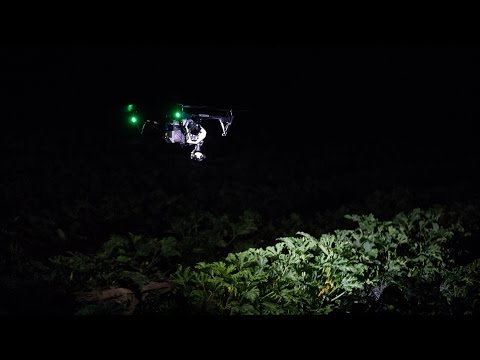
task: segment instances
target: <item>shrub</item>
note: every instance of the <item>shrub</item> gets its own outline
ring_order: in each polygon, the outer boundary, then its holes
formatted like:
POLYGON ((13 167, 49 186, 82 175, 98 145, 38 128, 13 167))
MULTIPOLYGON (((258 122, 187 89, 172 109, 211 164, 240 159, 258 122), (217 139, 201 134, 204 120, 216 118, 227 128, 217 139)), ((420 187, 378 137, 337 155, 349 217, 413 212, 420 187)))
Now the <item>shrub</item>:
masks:
POLYGON ((476 262, 465 267, 457 267, 447 245, 457 233, 461 235, 464 231, 460 223, 443 224, 441 208, 426 210, 415 209, 410 213, 401 213, 389 221, 380 221, 372 215, 346 215, 359 226, 352 230, 337 230, 317 238, 298 231, 297 236, 280 238, 277 244, 264 248, 251 248, 246 251, 228 255, 225 260, 210 263, 202 262, 193 267, 180 267, 172 277, 175 295, 185 298, 192 312, 224 314, 328 314, 334 312, 350 313, 359 311, 433 314, 440 313, 452 313, 466 307, 477 309, 479 279, 476 262))

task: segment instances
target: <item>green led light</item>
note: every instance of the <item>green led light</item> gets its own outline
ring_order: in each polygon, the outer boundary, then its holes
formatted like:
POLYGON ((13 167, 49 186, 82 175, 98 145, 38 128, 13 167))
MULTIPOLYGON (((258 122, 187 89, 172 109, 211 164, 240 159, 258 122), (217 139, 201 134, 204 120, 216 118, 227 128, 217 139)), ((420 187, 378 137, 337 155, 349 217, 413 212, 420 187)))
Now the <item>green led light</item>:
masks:
POLYGON ((181 117, 181 112, 177 112, 179 111, 175 112, 175 114, 174 114, 177 119, 181 117))
POLYGON ((136 123, 137 122, 137 118, 134 116, 133 117, 132 116, 130 120, 132 123, 136 123))
POLYGON ((132 104, 131 104, 127 106, 127 111, 129 111, 129 112, 133 110, 134 109, 134 105, 132 104))

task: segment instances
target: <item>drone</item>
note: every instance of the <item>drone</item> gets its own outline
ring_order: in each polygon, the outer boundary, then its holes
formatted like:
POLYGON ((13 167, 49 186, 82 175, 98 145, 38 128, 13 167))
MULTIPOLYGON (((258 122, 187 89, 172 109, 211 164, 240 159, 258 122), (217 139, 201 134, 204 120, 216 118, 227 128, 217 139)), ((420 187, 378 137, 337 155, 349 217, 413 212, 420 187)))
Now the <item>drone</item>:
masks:
MULTIPOLYGON (((221 109, 204 106, 197 106, 177 104, 175 110, 165 115, 164 124, 164 139, 167 143, 178 144, 182 147, 189 146, 194 146, 190 154, 190 159, 198 161, 202 161, 206 159, 206 155, 202 153, 201 148, 206 138, 207 133, 205 129, 202 125, 202 121, 207 121, 214 120, 219 122, 222 130, 222 136, 226 136, 234 118, 232 109, 221 109)), ((143 134, 144 129, 147 124, 151 124, 155 126, 161 125, 161 123, 151 120, 145 120, 141 128, 139 124, 141 118, 134 103, 127 106, 126 110, 131 124, 136 124, 140 134, 143 134)))

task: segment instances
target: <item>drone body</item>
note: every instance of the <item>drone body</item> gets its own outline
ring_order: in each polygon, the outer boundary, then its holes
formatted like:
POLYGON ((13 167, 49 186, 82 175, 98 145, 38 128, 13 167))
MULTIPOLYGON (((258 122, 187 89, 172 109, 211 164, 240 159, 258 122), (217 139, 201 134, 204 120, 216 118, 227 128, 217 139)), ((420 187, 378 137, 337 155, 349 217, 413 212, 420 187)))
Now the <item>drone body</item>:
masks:
MULTIPOLYGON (((232 110, 211 108, 203 106, 192 106, 179 104, 173 114, 168 114, 165 119, 165 129, 164 138, 167 143, 176 143, 183 147, 189 145, 194 147, 190 155, 191 160, 203 161, 206 157, 201 151, 201 147, 204 143, 207 133, 205 129, 201 126, 202 121, 216 120, 220 123, 222 130, 222 136, 226 136, 229 128, 234 118, 232 110)), ((127 110, 130 115, 130 122, 138 124, 138 115, 134 105, 128 105, 127 110)), ((157 121, 146 120, 143 125, 141 131, 139 127, 140 134, 144 128, 147 123, 152 123, 158 125, 157 121)))

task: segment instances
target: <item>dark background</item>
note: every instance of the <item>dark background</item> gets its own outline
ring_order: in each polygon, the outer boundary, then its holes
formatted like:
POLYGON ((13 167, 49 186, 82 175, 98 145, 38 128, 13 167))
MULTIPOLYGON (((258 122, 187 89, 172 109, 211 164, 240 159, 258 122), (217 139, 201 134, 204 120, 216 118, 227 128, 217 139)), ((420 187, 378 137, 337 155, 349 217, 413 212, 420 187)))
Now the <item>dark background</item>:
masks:
MULTIPOLYGON (((319 47, 293 46, 256 46, 204 46, 190 47, 160 46, 126 47, 76 46, 58 47, 46 46, 1 48, 1 96, 4 128, 47 136, 53 131, 57 134, 73 131, 83 135, 101 132, 108 134, 119 130, 118 111, 123 103, 137 102, 154 117, 161 117, 161 110, 173 102, 213 105, 249 110, 248 114, 240 114, 236 127, 255 139, 270 131, 282 137, 282 145, 295 148, 299 141, 292 139, 293 133, 300 134, 305 127, 318 136, 300 142, 319 143, 331 139, 366 137, 369 141, 380 137, 388 141, 418 140, 438 145, 438 141, 451 141, 461 144, 473 139, 473 125, 477 115, 479 50, 474 48, 449 47, 445 48, 423 47, 319 47)), ((261 140, 265 146, 278 143, 268 137, 261 140)))
MULTIPOLYGON (((249 184, 273 184, 290 177, 287 182, 309 177, 319 180, 339 175, 348 177, 352 188, 361 188, 355 177, 345 175, 350 171, 367 184, 366 174, 383 176, 372 188, 403 186, 448 186, 460 183, 465 186, 465 196, 475 189, 478 148, 475 124, 478 114, 480 53, 479 48, 415 46, 390 47, 386 46, 245 46, 71 46, 59 47, 38 45, 27 47, 20 46, 1 48, 0 97, 2 113, 2 137, 6 146, 5 174, 14 176, 7 164, 14 164, 21 172, 15 176, 27 177, 28 171, 21 165, 23 160, 36 165, 33 175, 48 172, 35 157, 42 155, 44 160, 61 159, 75 170, 75 162, 94 164, 102 155, 120 160, 131 150, 130 156, 138 164, 149 159, 143 166, 171 174, 156 181, 176 187, 179 177, 192 184, 219 184, 219 180, 229 183, 250 177, 249 184), (208 136, 204 149, 210 161, 200 164, 190 162, 187 150, 163 143, 161 133, 140 137, 136 128, 132 128, 122 112, 126 104, 136 103, 145 118, 160 120, 175 102, 186 104, 219 106, 239 110, 228 137, 221 138, 219 124, 207 124, 208 136), (196 172, 188 175, 179 169, 196 172)), ((39 189, 45 205, 54 200, 39 189)), ((131 173, 138 171, 126 164, 124 170, 131 173)), ((345 199, 338 193, 338 205, 345 199)), ((48 179, 38 181, 48 187, 48 179)))
POLYGON ((218 145, 236 152, 235 158, 271 151, 299 162, 309 161, 311 154, 332 146, 340 147, 354 157, 366 150, 371 156, 398 157, 408 162, 413 155, 430 162, 451 160, 448 164, 460 166, 458 176, 471 171, 477 150, 475 124, 478 114, 480 52, 477 48, 413 46, 392 47, 288 46, 245 46, 126 46, 122 47, 78 46, 55 47, 51 46, 9 47, 0 49, 0 94, 2 113, 2 136, 6 139, 28 139, 24 145, 34 148, 41 145, 66 143, 81 148, 107 144, 114 141, 128 141, 136 135, 124 120, 121 107, 129 103, 136 103, 147 118, 160 119, 173 103, 240 108, 228 139, 214 140, 216 128, 210 130, 207 145, 215 152, 218 145))

